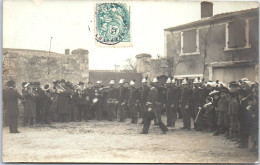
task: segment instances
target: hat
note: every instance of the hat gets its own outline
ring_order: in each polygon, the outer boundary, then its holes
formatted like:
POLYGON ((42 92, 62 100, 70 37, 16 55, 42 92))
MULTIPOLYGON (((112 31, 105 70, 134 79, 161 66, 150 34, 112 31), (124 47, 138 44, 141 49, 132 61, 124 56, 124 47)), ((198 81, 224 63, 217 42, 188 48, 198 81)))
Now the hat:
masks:
POLYGON ((92 82, 88 82, 88 84, 92 84, 92 82))
POLYGON ((252 82, 251 81, 244 81, 244 83, 246 83, 250 88, 252 84, 252 82))
POLYGON ((30 84, 31 83, 26 83, 24 86, 24 88, 28 87, 30 84))
POLYGON ((197 78, 195 78, 193 82, 193 84, 197 84, 202 82, 197 78))
POLYGON ((239 85, 238 82, 234 81, 232 81, 228 83, 229 85, 238 86, 239 85))
POLYGON ((119 84, 120 84, 124 83, 124 79, 120 79, 119 84))
POLYGON ((166 82, 166 84, 168 84, 172 83, 171 78, 169 77, 166 82))
POLYGON ((101 84, 101 81, 99 80, 95 83, 97 84, 101 84))
POLYGON ((175 83, 175 79, 173 77, 172 82, 174 85, 175 83))
POLYGON ((220 93, 219 92, 219 91, 214 90, 208 94, 210 95, 208 96, 212 96, 220 93))
POLYGON ((109 85, 114 85, 115 84, 115 80, 111 80, 109 83, 109 85))
POLYGON ((15 81, 14 80, 10 80, 6 83, 8 84, 6 85, 10 87, 15 85, 15 81))
POLYGON ((157 77, 156 79, 155 77, 152 82, 155 83, 159 82, 158 81, 157 77))
POLYGON ((135 85, 135 83, 132 79, 130 82, 130 85, 135 85))
POLYGON ((144 77, 142 80, 142 83, 146 83, 147 81, 146 77, 145 79, 144 77))
POLYGON ((187 80, 185 79, 182 80, 182 85, 188 84, 187 80))
POLYGON ((242 78, 241 81, 248 81, 248 78, 242 78))
POLYGON ((84 85, 84 83, 80 81, 78 85, 84 85))

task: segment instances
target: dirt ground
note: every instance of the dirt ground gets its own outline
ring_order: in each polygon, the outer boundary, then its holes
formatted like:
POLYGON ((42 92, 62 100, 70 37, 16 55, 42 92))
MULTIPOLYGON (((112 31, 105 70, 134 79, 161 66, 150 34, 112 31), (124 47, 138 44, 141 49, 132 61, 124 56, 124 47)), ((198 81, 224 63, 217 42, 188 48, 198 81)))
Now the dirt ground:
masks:
MULTIPOLYGON (((245 149, 239 149, 236 143, 227 141, 223 136, 212 136, 212 133, 180 130, 182 124, 179 118, 175 128, 171 128, 167 134, 163 134, 158 126, 151 125, 148 135, 139 134, 142 129, 142 124, 130 124, 130 118, 126 123, 103 121, 76 122, 64 123, 52 123, 49 125, 36 125, 32 127, 19 127, 20 134, 10 134, 7 126, 3 128, 3 141, 2 150, 4 162, 117 162, 121 163, 126 162, 133 163, 140 162, 145 163, 149 162, 158 163, 244 163, 251 163, 259 161, 256 153, 252 153, 245 149)), ((163 120, 167 121, 164 115, 163 120)))

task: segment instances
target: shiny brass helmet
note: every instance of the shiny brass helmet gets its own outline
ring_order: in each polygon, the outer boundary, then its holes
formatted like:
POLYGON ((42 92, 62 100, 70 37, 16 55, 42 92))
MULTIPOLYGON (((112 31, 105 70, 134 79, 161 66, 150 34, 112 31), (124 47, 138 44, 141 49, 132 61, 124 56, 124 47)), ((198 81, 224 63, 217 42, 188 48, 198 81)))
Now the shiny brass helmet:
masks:
POLYGON ((51 85, 48 83, 47 83, 43 85, 42 88, 45 92, 46 91, 50 89, 51 85))

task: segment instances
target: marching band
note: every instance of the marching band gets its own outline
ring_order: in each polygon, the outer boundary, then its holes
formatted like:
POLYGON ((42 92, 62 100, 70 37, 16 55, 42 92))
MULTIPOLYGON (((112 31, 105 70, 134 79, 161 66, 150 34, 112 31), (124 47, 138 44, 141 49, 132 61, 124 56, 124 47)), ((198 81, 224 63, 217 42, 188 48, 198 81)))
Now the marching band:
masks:
POLYGON ((250 81, 246 78, 226 84, 217 80, 205 82, 198 77, 193 80, 186 78, 182 80, 181 84, 176 84, 176 79, 169 77, 165 84, 159 83, 156 77, 148 84, 148 77, 142 79, 142 85, 139 89, 135 85, 135 79, 128 82, 124 79, 120 79, 118 87, 115 87, 115 80, 111 80, 108 86, 103 86, 101 81, 97 81, 94 86, 89 81, 86 86, 84 82, 80 82, 75 85, 63 79, 53 82, 53 87, 49 84, 45 84, 41 87, 39 82, 26 82, 22 83, 23 88, 21 96, 15 88, 15 81, 9 80, 3 96, 4 110, 8 117, 10 133, 20 133, 17 129, 18 111, 18 99, 21 99, 24 109, 24 118, 23 125, 26 126, 29 122, 31 126, 35 123, 48 124, 51 122, 61 122, 97 120, 103 120, 125 122, 127 118, 131 118, 131 123, 138 124, 138 118, 142 118, 143 129, 141 134, 148 134, 151 121, 154 120, 154 125, 158 125, 164 134, 167 132, 169 127, 175 127, 175 123, 178 118, 183 120, 183 127, 180 129, 190 130, 193 122, 195 131, 205 131, 214 132, 214 135, 224 134, 226 138, 239 142, 242 149, 248 147, 248 139, 254 142, 255 150, 257 146, 258 130, 258 83, 250 81), (166 126, 162 121, 161 115, 166 114, 167 120, 166 126))

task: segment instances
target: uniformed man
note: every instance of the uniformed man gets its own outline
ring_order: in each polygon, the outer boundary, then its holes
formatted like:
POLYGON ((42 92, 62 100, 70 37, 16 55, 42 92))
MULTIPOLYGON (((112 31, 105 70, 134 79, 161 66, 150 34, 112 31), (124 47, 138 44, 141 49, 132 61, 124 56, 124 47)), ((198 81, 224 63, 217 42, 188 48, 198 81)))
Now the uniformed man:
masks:
POLYGON ((174 101, 174 96, 172 82, 171 78, 169 77, 166 82, 167 87, 166 90, 166 109, 167 123, 167 127, 173 127, 174 113, 173 115, 174 101))
POLYGON ((24 85, 24 89, 22 91, 22 95, 24 98, 25 99, 24 104, 24 117, 23 124, 25 127, 28 122, 29 120, 31 127, 33 124, 33 122, 36 116, 36 91, 33 91, 33 87, 32 84, 28 83, 24 85))
POLYGON ((78 110, 78 119, 79 123, 82 119, 83 118, 87 123, 88 119, 88 101, 89 101, 87 97, 88 97, 86 92, 85 89, 83 81, 78 83, 79 87, 78 88, 76 97, 78 110))
MULTIPOLYGON (((172 108, 173 112, 172 127, 175 127, 175 123, 177 119, 177 114, 179 107, 180 93, 180 89, 176 84, 176 82, 174 78, 173 77, 172 82, 173 90, 172 88, 173 96, 173 110, 172 108)), ((181 114, 180 112, 179 116, 181 114)))
POLYGON ((198 78, 196 78, 193 83, 192 95, 191 102, 191 113, 194 123, 194 128, 197 130, 202 130, 203 128, 203 115, 204 111, 202 107, 205 102, 203 99, 202 94, 203 96, 202 89, 199 87, 201 82, 200 82, 198 78))
POLYGON ((230 120, 229 137, 227 137, 233 141, 239 140, 238 139, 238 104, 237 99, 236 99, 238 94, 237 91, 234 91, 229 93, 230 97, 230 101, 228 109, 228 115, 230 119, 230 120))
POLYGON ((24 99, 18 92, 15 85, 15 81, 11 80, 10 79, 7 83, 7 87, 3 92, 3 106, 4 110, 7 114, 8 118, 8 121, 10 133, 20 133, 18 130, 18 117, 19 113, 18 104, 18 99, 22 100, 24 99))
POLYGON ((61 122, 67 122, 68 120, 69 107, 69 103, 68 100, 71 94, 70 92, 65 85, 65 83, 66 83, 64 79, 62 79, 57 85, 57 90, 56 90, 58 97, 57 104, 58 120, 61 122))
POLYGON ((219 135, 221 133, 225 133, 225 136, 228 136, 229 132, 229 126, 228 128, 229 123, 227 123, 228 121, 228 107, 229 105, 228 92, 227 90, 224 90, 220 91, 220 98, 218 102, 218 106, 217 110, 218 114, 218 119, 217 123, 218 127, 217 131, 213 134, 215 135, 219 135))
POLYGON ((148 84, 147 79, 148 78, 143 78, 142 81, 142 86, 140 92, 140 104, 141 112, 142 122, 140 123, 144 124, 144 115, 143 115, 145 111, 146 104, 149 91, 149 88, 147 82, 148 84))
POLYGON ((43 93, 44 91, 42 98, 42 107, 43 105, 41 115, 42 118, 41 119, 42 123, 49 124, 50 118, 50 112, 51 102, 52 104, 51 99, 51 97, 50 84, 46 83, 48 84, 46 84, 42 87, 43 93))
POLYGON ((117 90, 114 85, 115 83, 114 79, 113 81, 112 79, 109 83, 108 93, 108 97, 107 101, 108 107, 107 105, 108 109, 108 120, 110 121, 114 121, 116 117, 116 108, 115 110, 116 106, 115 108, 116 94, 117 90))
MULTIPOLYGON (((144 124, 143 129, 141 133, 142 134, 148 134, 149 129, 151 121, 152 120, 155 118, 154 112, 152 111, 156 111, 157 106, 158 102, 158 91, 155 84, 155 83, 159 82, 158 81, 156 77, 151 84, 151 88, 150 88, 147 100, 144 116, 144 124)), ((164 124, 160 119, 159 121, 159 126, 162 130, 164 134, 169 130, 167 128, 164 124)))
POLYGON ((102 88, 101 81, 98 80, 96 83, 95 88, 94 86, 95 95, 95 99, 94 97, 93 101, 95 112, 95 116, 97 121, 102 120, 102 115, 103 105, 103 101, 102 88))
MULTIPOLYGON (((165 91, 166 89, 164 88, 164 84, 160 84, 159 86, 158 82, 156 83, 155 84, 158 91, 158 105, 157 103, 158 108, 156 109, 156 113, 158 120, 161 120, 161 117, 163 106, 165 103, 166 91, 165 91)), ((159 123, 158 121, 154 120, 155 121, 155 125, 158 125, 159 123)))
POLYGON ((181 90, 180 101, 180 105, 179 105, 181 109, 183 120, 183 125, 182 129, 185 129, 190 130, 191 124, 191 115, 190 108, 191 98, 192 90, 188 87, 188 83, 187 79, 184 79, 182 82, 181 90))
POLYGON ((125 122, 126 116, 126 110, 128 102, 129 96, 128 82, 125 82, 124 78, 123 80, 122 78, 119 82, 120 86, 118 90, 118 98, 117 98, 119 102, 119 111, 118 109, 119 115, 119 122, 125 122))
POLYGON ((95 117, 95 111, 93 103, 93 100, 95 95, 95 91, 93 87, 92 82, 88 82, 88 87, 86 89, 87 94, 89 98, 89 106, 88 104, 89 112, 88 119, 94 119, 95 117))
POLYGON ((129 106, 131 113, 131 123, 137 124, 138 115, 137 112, 137 105, 139 100, 138 95, 138 91, 135 87, 135 80, 131 80, 130 82, 129 97, 129 106))

